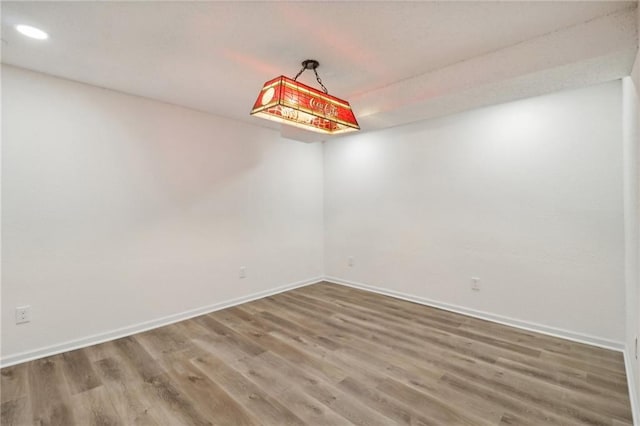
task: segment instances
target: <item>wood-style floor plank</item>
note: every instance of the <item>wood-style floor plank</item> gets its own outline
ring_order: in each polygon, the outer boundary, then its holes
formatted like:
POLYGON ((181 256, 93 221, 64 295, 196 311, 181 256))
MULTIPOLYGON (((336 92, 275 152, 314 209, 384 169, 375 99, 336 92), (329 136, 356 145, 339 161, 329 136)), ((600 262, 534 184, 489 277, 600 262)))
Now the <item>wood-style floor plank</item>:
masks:
POLYGON ((204 374, 214 381, 218 383, 235 399, 248 411, 254 413, 257 418, 270 424, 294 425, 303 423, 301 419, 294 414, 280 402, 270 394, 269 389, 263 389, 227 364, 223 361, 213 355, 198 357, 191 362, 204 374))
POLYGON ((44 424, 48 425, 63 424, 75 424, 71 398, 71 394, 64 379, 61 366, 62 362, 61 354, 50 357, 33 361, 28 363, 28 384, 29 392, 28 396, 31 403, 32 417, 34 424, 44 424))
POLYGON ((9 400, 1 404, 0 424, 4 426, 16 426, 32 424, 31 410, 29 406, 29 401, 27 397, 20 397, 20 398, 9 400))
POLYGON ((142 381, 132 379, 135 375, 134 371, 128 369, 125 363, 120 360, 116 353, 108 357, 97 360, 95 364, 97 373, 107 389, 111 400, 120 418, 125 425, 145 426, 160 425, 169 425, 164 421, 165 417, 162 407, 154 406, 147 396, 143 391, 142 381))
POLYGON ((73 394, 81 393, 96 388, 102 384, 92 367, 86 352, 82 351, 73 351, 62 354, 62 364, 63 372, 70 389, 73 394))
POLYGON ((169 425, 393 425, 631 425, 632 419, 622 353, 518 329, 335 284, 323 283, 297 289, 106 343, 1 369, 1 425, 169 425))
POLYGON ((259 420, 251 416, 249 412, 244 410, 241 405, 226 392, 224 388, 213 381, 205 374, 189 361, 185 360, 173 362, 169 374, 170 376, 186 394, 191 401, 197 406, 203 410, 203 414, 215 424, 228 425, 246 426, 259 424, 259 420))
POLYGON ((72 395, 70 404, 74 411, 74 416, 76 423, 88 426, 125 426, 120 416, 116 411, 108 392, 104 387, 94 387, 82 392, 72 395))
POLYGON ((0 389, 1 391, 0 396, 1 402, 17 400, 27 396, 27 387, 28 373, 27 364, 25 363, 13 367, 0 370, 0 389))

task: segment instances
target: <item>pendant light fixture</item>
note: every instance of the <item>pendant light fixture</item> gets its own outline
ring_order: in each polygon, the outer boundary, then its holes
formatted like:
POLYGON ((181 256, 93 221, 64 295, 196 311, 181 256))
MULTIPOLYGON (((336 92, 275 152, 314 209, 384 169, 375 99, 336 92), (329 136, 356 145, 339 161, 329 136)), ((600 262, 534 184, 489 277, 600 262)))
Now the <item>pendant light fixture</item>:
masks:
POLYGON ((315 132, 330 134, 336 134, 359 130, 360 128, 348 102, 329 94, 317 72, 319 61, 310 59, 302 62, 302 68, 293 79, 284 76, 280 76, 266 82, 261 90, 250 114, 263 118, 291 125, 315 132), (324 91, 318 90, 297 81, 298 77, 307 69, 313 70, 317 81, 324 91))

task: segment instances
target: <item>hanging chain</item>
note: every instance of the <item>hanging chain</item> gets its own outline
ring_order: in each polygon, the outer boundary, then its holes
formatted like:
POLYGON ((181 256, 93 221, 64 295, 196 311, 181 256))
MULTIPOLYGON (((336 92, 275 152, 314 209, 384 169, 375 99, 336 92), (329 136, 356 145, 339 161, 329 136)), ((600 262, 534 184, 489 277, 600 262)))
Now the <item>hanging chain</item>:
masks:
POLYGON ((297 78, 305 71, 306 67, 303 65, 301 69, 296 75, 294 78, 294 81, 297 81, 297 78))
POLYGON ((313 69, 316 76, 317 82, 319 83, 323 90, 325 94, 328 94, 328 90, 327 89, 322 82, 322 81, 317 72, 317 69, 315 68, 313 69))
MULTIPOLYGON (((318 74, 316 67, 312 68, 315 74, 318 83, 319 83, 323 90, 325 94, 328 94, 328 90, 323 84, 321 79, 318 74)), ((296 75, 294 78, 294 81, 297 81, 297 78, 307 69, 305 65, 303 65, 301 69, 296 75)))

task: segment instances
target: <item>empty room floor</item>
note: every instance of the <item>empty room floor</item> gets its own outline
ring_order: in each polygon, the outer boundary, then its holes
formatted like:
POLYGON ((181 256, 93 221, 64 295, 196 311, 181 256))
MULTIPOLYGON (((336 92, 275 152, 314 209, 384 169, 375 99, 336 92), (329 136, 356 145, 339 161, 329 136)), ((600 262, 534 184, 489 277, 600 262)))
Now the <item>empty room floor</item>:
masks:
POLYGON ((632 420, 622 353, 526 331, 327 282, 308 286, 110 342, 2 369, 2 426, 39 424, 58 425, 285 425, 292 424, 333 425, 351 424, 372 425, 415 424, 470 425, 525 424, 532 425, 553 424, 628 425, 632 420))

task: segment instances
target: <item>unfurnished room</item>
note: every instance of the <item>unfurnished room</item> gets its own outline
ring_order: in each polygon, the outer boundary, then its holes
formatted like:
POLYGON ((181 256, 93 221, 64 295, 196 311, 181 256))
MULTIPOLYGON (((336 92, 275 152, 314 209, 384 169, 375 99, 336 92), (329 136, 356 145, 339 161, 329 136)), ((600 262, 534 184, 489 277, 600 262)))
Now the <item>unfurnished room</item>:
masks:
POLYGON ((0 425, 108 426, 363 425, 640 425, 640 109, 639 7, 635 1, 59 1, 1 1, 1 244, 0 425))

